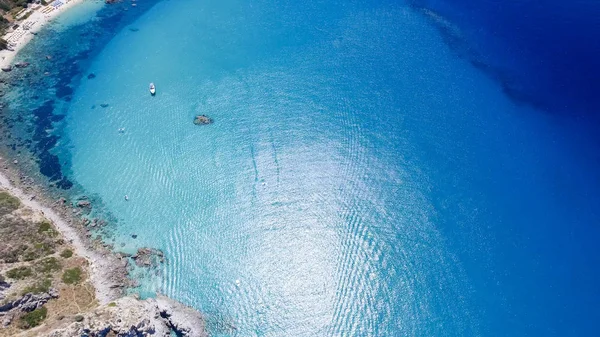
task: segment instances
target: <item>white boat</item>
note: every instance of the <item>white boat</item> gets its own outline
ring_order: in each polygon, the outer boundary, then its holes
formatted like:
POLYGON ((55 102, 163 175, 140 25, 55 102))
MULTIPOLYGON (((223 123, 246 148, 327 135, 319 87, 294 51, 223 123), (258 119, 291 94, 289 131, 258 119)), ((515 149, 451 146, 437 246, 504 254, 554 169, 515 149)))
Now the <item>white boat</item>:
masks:
POLYGON ((150 90, 151 95, 155 95, 156 91, 156 89, 154 83, 150 83, 149 88, 149 92, 150 90))

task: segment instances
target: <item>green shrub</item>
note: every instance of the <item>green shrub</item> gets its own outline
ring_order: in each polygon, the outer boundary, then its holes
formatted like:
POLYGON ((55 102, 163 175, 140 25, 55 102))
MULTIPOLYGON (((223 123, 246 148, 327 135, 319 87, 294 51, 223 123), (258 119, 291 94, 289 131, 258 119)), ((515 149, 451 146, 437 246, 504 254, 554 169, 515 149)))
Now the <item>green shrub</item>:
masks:
POLYGON ((116 307, 117 306, 115 302, 111 302, 106 306, 111 307, 116 307))
POLYGON ((20 201, 6 192, 2 191, 1 193, 0 191, 0 216, 2 216, 6 214, 8 214, 17 209, 20 207, 20 201))
POLYGON ((32 271, 31 268, 27 267, 18 267, 10 270, 6 272, 6 276, 9 278, 16 279, 23 279, 32 275, 32 271))
POLYGON ((61 270, 62 266, 59 260, 54 257, 49 257, 41 260, 35 263, 34 268, 37 272, 46 273, 48 273, 61 270))
POLYGON ((75 268, 65 270, 62 277, 63 282, 67 284, 73 284, 77 283, 81 281, 81 276, 82 272, 80 268, 79 267, 75 267, 75 268))
POLYGON ((63 250, 60 254, 60 256, 66 259, 67 258, 69 258, 73 256, 73 254, 72 250, 68 249, 63 250))
POLYGON ((41 234, 46 234, 51 237, 54 237, 58 235, 58 232, 56 231, 51 223, 47 221, 42 221, 44 222, 39 223, 38 228, 38 233, 41 234))
POLYGON ((40 257, 50 255, 55 253, 54 247, 52 242, 40 242, 42 243, 38 243, 34 244, 34 248, 38 251, 40 257))
POLYGON ((22 295, 29 293, 37 294, 38 293, 44 293, 48 292, 50 288, 52 283, 50 279, 44 279, 44 280, 36 282, 35 284, 24 288, 21 294, 22 295))
POLYGON ((46 318, 47 314, 47 310, 45 307, 41 307, 30 312, 24 315, 20 318, 20 322, 19 327, 23 329, 28 329, 37 326, 46 318))

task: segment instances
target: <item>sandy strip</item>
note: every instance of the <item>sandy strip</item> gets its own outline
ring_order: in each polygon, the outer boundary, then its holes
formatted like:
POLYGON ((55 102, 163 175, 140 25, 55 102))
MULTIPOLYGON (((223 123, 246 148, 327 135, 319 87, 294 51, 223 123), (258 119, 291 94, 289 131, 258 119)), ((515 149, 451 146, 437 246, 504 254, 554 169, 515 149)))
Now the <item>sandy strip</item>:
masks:
MULTIPOLYGON (((0 51, 0 68, 5 67, 11 64, 19 51, 36 36, 33 33, 39 32, 38 31, 49 22, 70 8, 84 1, 85 0, 71 0, 67 3, 65 3, 57 9, 47 12, 52 6, 52 4, 39 8, 35 11, 25 20, 19 23, 20 27, 13 32, 6 34, 3 38, 8 41, 13 34, 21 35, 15 42, 14 51, 4 50, 0 51), (25 24, 30 25, 30 30, 23 30, 22 26, 25 24)), ((65 0, 59 0, 64 2, 65 0)))
POLYGON ((2 173, 0 173, 0 187, 19 199, 21 203, 35 211, 39 212, 45 217, 53 222, 55 226, 61 233, 72 245, 78 255, 87 259, 90 263, 90 279, 96 290, 96 296, 100 303, 107 303, 120 296, 118 286, 119 284, 114 281, 115 263, 120 263, 114 256, 100 253, 87 248, 78 232, 71 226, 52 209, 41 204, 33 198, 11 184, 9 179, 2 173))

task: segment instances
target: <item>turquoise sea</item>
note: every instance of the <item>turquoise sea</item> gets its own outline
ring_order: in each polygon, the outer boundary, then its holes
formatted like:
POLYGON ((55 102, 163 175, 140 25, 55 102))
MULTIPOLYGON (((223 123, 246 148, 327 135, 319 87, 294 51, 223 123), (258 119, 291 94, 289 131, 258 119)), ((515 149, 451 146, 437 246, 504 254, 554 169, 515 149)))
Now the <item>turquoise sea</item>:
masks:
POLYGON ((592 336, 599 313, 598 234, 600 195, 598 142, 592 131, 596 119, 593 101, 584 101, 573 87, 563 97, 554 85, 537 86, 552 76, 529 64, 536 54, 485 28, 469 5, 467 10, 452 2, 259 1, 168 0, 124 2, 111 6, 89 1, 72 10, 44 31, 18 57, 33 64, 10 75, 3 121, 12 129, 1 140, 15 151, 22 147, 37 157, 43 175, 74 198, 85 193, 97 203, 96 213, 111 219, 105 240, 126 253, 146 245, 164 250, 168 262, 155 272, 134 271, 145 297, 160 291, 205 313, 213 336, 592 336), (198 113, 213 118, 212 125, 196 126, 191 122, 198 113), (154 98, 147 92, 150 81, 158 87, 154 98))

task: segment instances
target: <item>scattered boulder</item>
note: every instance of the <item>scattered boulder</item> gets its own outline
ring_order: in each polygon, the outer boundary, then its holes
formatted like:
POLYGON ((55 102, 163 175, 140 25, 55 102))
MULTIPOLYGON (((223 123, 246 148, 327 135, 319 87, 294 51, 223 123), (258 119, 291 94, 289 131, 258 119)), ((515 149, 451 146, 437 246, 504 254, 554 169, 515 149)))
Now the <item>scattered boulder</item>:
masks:
POLYGON ((213 121, 212 119, 205 115, 197 115, 194 120, 193 123, 196 125, 207 125, 212 123, 213 121))
POLYGON ((77 202, 77 206, 81 208, 86 208, 91 207, 91 202, 88 200, 81 200, 77 202))

